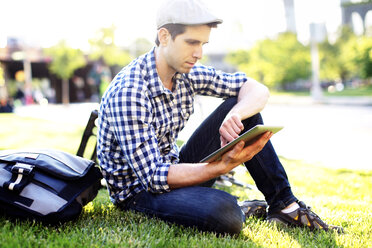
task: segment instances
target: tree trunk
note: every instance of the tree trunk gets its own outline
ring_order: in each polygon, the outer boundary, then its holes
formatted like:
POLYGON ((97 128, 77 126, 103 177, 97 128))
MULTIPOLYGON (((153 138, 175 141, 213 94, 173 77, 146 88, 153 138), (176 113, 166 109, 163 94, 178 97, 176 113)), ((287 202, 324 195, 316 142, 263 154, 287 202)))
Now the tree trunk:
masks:
POLYGON ((69 104, 69 80, 67 79, 62 79, 62 103, 65 104, 69 104))

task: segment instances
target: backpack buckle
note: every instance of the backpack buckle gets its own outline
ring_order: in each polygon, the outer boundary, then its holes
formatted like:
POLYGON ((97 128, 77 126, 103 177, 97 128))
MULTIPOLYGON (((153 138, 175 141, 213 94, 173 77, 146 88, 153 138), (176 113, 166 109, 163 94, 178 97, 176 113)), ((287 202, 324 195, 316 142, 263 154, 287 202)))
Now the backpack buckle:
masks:
POLYGON ((34 166, 29 164, 21 163, 16 163, 11 169, 12 175, 11 179, 3 184, 3 187, 11 191, 18 193, 20 193, 23 189, 28 183, 32 177, 33 171, 34 166))

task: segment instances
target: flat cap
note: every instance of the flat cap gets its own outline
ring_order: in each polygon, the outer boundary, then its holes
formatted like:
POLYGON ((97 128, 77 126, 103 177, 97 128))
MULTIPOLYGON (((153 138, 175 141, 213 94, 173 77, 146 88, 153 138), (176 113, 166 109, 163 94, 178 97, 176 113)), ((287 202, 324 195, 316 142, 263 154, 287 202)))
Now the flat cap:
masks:
POLYGON ((158 10, 156 20, 157 28, 159 28, 166 24, 173 24, 196 25, 200 25, 212 23, 216 23, 219 24, 223 22, 222 19, 217 18, 207 7, 202 1, 198 0, 166 0, 160 7, 158 10))

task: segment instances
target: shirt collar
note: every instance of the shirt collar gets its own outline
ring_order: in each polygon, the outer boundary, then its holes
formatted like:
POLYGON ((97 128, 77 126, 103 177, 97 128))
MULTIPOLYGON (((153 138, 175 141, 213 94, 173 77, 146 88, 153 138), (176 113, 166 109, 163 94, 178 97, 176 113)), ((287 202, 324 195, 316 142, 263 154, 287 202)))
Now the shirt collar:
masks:
POLYGON ((156 67, 155 52, 155 47, 153 47, 151 51, 149 51, 146 57, 147 77, 148 75, 149 88, 153 96, 158 96, 164 94, 170 94, 171 92, 167 89, 166 89, 161 81, 160 77, 158 75, 156 67))
MULTIPOLYGON (((148 53, 146 57, 147 76, 149 77, 148 81, 150 86, 150 90, 153 96, 158 96, 162 94, 172 94, 172 92, 166 88, 164 86, 159 76, 158 75, 156 67, 155 52, 155 47, 153 47, 148 53)), ((176 72, 175 76, 173 77, 176 79, 174 83, 177 84, 182 83, 184 79, 184 74, 176 72)))

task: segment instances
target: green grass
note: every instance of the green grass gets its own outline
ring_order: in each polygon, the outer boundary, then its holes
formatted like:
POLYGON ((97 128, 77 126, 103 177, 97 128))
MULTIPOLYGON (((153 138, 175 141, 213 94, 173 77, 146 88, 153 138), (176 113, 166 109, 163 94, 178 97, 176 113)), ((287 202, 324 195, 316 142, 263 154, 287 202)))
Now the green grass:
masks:
MULTIPOLYGON (((251 218, 246 221, 243 231, 236 237, 225 236, 219 237, 212 233, 204 233, 194 229, 172 225, 156 219, 150 219, 141 214, 130 212, 123 212, 115 208, 109 200, 106 189, 101 189, 96 199, 87 205, 78 220, 58 226, 46 226, 30 221, 12 221, 0 216, 0 247, 214 247, 345 247, 372 247, 372 195, 369 191, 372 187, 372 171, 361 171, 329 169, 302 162, 281 158, 296 196, 314 208, 312 209, 327 222, 344 226, 345 234, 339 234, 332 232, 311 232, 302 228, 288 228, 271 224, 264 221, 251 218)), ((16 116, 12 114, 0 115, 0 149, 4 149, 28 147, 50 147, 75 153, 79 144, 84 126, 60 124, 54 122, 16 116)), ((241 199, 256 198, 263 199, 261 193, 255 190, 244 190, 238 187, 233 186, 223 188, 241 199)), ((253 184, 253 181, 247 173, 237 175, 238 179, 253 184)))
MULTIPOLYGON (((23 117, 12 114, 0 114, 0 150, 8 149, 27 148, 31 148, 35 147, 40 148, 51 148, 58 149, 75 154, 78 149, 86 123, 82 123, 82 125, 70 124, 56 122, 54 121, 42 120, 30 117, 23 117)), ((86 154, 88 158, 90 153, 93 151, 94 140, 89 140, 86 154)))
MULTIPOLYGON (((323 92, 324 96, 329 97, 372 97, 372 85, 367 85, 357 88, 346 88, 342 91, 331 92, 327 92, 327 90, 323 90, 323 92)), ((302 96, 300 97, 306 96, 310 96, 310 91, 277 91, 273 90, 272 92, 271 90, 271 95, 282 96, 302 96)))
POLYGON ((331 93, 325 92, 325 95, 328 96, 365 96, 372 96, 372 85, 366 85, 355 89, 347 88, 345 90, 341 91, 337 91, 333 93, 331 93))

